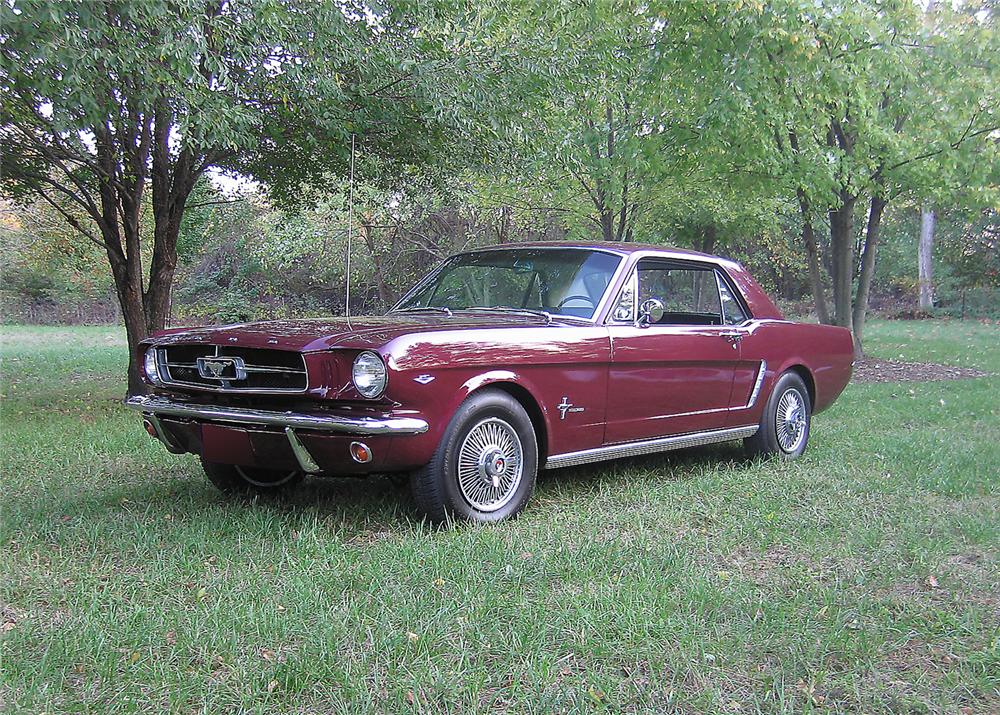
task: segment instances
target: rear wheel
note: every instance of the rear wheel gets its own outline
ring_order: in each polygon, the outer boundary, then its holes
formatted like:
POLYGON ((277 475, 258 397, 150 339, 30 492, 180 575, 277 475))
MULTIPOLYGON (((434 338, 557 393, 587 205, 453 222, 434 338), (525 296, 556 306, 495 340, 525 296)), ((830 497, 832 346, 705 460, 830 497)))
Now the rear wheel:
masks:
POLYGON ((437 450, 429 463, 411 476, 411 488, 416 506, 423 515, 433 521, 442 521, 449 518, 479 522, 494 522, 515 516, 524 508, 532 492, 536 478, 538 461, 537 441, 531 421, 523 407, 507 393, 496 390, 486 390, 474 394, 464 402, 453 417, 437 450))
POLYGON ((300 470, 274 470, 215 463, 202 460, 202 466, 210 482, 224 493, 260 493, 275 494, 289 491, 299 484, 304 476, 300 470))
POLYGON ((785 372, 778 379, 763 412, 758 432, 751 437, 743 440, 748 452, 754 455, 778 455, 784 458, 796 458, 806 450, 811 424, 811 406, 807 389, 801 377, 793 372, 785 372))

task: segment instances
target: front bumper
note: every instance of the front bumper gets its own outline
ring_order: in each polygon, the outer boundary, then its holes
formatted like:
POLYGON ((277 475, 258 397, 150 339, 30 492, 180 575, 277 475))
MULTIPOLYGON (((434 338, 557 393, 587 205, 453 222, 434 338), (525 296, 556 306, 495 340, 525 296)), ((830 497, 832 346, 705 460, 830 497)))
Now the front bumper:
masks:
POLYGON ((169 420, 181 420, 197 422, 207 431, 211 425, 234 428, 280 428, 300 468, 305 472, 316 473, 324 471, 305 442, 316 441, 316 434, 344 437, 358 437, 387 438, 399 435, 417 435, 427 432, 429 425, 425 420, 412 417, 374 417, 320 414, 285 411, 285 412, 181 402, 154 396, 132 396, 126 400, 126 406, 140 411, 153 427, 157 437, 170 452, 183 453, 193 450, 162 424, 169 420), (299 429, 307 431, 306 435, 297 434, 299 429))
POLYGON ((280 427, 327 431, 359 436, 419 434, 428 431, 428 423, 421 419, 406 417, 375 418, 283 412, 176 402, 164 398, 145 396, 134 396, 126 399, 126 405, 147 414, 159 415, 213 422, 276 426, 280 427))

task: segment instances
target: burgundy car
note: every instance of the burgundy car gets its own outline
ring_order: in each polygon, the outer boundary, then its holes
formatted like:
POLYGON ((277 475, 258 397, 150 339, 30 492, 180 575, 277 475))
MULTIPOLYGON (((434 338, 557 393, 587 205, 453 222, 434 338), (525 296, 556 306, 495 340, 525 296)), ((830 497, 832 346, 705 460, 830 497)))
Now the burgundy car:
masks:
POLYGON ((750 453, 797 457, 807 447, 811 415, 828 407, 849 383, 852 367, 852 340, 847 329, 787 321, 746 270, 734 262, 701 253, 632 244, 530 243, 457 253, 424 278, 386 316, 269 322, 160 332, 143 343, 141 356, 150 394, 131 397, 127 403, 142 412, 146 429, 172 452, 198 454, 210 480, 222 490, 284 490, 304 476, 409 472, 413 496, 420 512, 431 519, 499 520, 520 513, 530 497, 538 471, 742 438, 750 453))

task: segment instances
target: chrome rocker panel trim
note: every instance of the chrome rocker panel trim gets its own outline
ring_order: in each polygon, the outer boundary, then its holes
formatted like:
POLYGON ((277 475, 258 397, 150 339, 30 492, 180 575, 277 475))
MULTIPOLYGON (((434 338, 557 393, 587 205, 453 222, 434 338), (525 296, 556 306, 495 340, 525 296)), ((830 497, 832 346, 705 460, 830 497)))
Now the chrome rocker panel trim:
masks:
POLYGON ((331 416, 290 412, 282 412, 232 407, 225 407, 175 402, 164 398, 148 396, 134 396, 126 399, 126 406, 152 415, 178 417, 213 422, 278 426, 288 428, 316 430, 355 435, 395 435, 418 434, 426 432, 430 426, 425 420, 407 417, 382 418, 331 416))
POLYGON ((749 437, 755 434, 759 429, 758 425, 746 426, 707 431, 612 445, 551 456, 545 461, 544 468, 551 469, 562 468, 611 459, 644 455, 658 452, 704 445, 749 437))

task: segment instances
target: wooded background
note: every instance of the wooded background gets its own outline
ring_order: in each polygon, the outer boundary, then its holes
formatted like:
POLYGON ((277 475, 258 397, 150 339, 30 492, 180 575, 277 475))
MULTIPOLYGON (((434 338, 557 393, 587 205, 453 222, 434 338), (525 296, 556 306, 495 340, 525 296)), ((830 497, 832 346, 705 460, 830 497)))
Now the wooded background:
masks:
POLYGON ((1000 317, 1000 9, 994 0, 943 2, 812 1, 471 3, 238 1, 54 2, 18 0, 0 5, 0 160, 3 319, 24 322, 124 321, 131 344, 166 324, 336 314, 344 311, 349 148, 356 139, 352 312, 379 312, 447 253, 467 247, 519 240, 593 238, 684 246, 729 256, 744 263, 791 313, 851 327, 861 353, 865 315, 871 307, 891 316, 1000 317))

